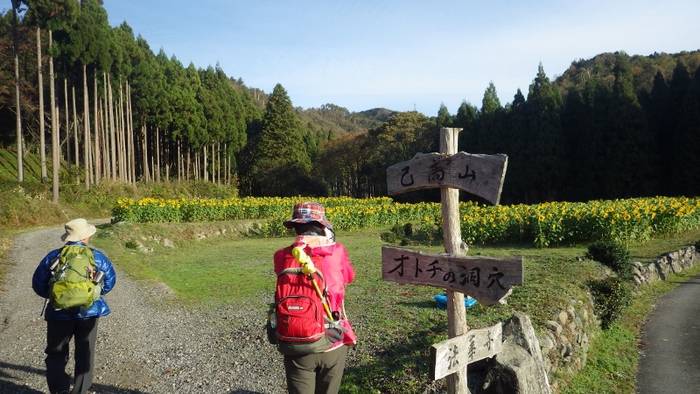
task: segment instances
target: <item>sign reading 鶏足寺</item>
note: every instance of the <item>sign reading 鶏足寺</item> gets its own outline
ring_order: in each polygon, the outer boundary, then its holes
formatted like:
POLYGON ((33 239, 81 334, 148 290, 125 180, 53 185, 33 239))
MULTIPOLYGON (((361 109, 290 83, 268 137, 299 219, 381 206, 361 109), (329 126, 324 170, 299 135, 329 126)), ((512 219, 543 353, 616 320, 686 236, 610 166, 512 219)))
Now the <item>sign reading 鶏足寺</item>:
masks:
POLYGON ((435 254, 387 246, 382 246, 382 280, 400 283, 427 285, 445 288, 471 296, 484 305, 491 305, 495 304, 508 293, 512 286, 523 285, 523 260, 522 256, 506 258, 493 258, 477 256, 470 256, 456 257, 445 254, 435 254))
POLYGON ((387 168, 387 179, 388 195, 394 195, 415 190, 439 187, 450 187, 462 190, 481 197, 494 204, 499 204, 504 179, 507 167, 507 156, 503 154, 492 155, 476 154, 470 154, 463 151, 452 155, 446 155, 439 153, 418 154, 413 159, 393 165, 387 168))

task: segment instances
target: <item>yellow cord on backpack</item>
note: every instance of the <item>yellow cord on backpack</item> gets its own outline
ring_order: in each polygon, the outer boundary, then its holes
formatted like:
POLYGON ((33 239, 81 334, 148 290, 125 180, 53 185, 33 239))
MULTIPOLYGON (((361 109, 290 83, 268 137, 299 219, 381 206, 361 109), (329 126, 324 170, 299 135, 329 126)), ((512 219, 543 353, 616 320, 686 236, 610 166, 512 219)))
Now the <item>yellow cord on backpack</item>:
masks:
POLYGON ((312 274, 316 272, 316 269, 310 257, 304 250, 307 245, 303 245, 297 246, 292 248, 292 254, 297 261, 302 265, 302 273, 309 275, 317 294, 322 301, 325 311, 330 321, 334 321, 333 320, 332 314, 328 305, 324 298, 322 293, 317 283, 315 278, 312 274))

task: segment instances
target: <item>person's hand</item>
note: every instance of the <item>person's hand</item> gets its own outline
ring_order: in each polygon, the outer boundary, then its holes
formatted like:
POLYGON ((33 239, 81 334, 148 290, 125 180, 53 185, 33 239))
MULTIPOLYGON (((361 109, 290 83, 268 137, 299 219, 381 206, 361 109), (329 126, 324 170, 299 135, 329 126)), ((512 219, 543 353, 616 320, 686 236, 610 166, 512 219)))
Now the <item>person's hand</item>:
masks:
POLYGON ((302 273, 307 274, 312 274, 316 272, 316 269, 311 259, 305 251, 304 249, 307 245, 300 245, 292 248, 292 254, 295 258, 302 266, 302 273))

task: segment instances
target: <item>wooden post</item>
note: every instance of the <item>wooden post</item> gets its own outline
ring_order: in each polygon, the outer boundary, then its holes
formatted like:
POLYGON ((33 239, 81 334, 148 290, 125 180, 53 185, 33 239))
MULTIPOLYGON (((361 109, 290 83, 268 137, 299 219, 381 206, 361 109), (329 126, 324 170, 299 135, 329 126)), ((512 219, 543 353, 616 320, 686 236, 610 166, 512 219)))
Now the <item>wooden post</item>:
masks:
MULTIPOLYGON (((462 243, 459 213, 459 189, 448 187, 441 187, 441 194, 445 252, 457 256, 466 255, 466 245, 462 243)), ((466 319, 466 310, 464 306, 464 294, 447 289, 448 338, 453 338, 465 334, 468 330, 466 319)), ((463 129, 451 128, 440 128, 440 153, 449 155, 456 154, 458 149, 458 134, 463 129)), ((447 376, 447 382, 448 394, 464 394, 469 393, 467 382, 467 371, 466 366, 458 371, 447 376)))
POLYGON ((449 341, 445 344, 441 343, 431 352, 433 375, 437 376, 447 372, 447 388, 449 394, 469 394, 466 365, 477 355, 491 354, 498 334, 493 330, 485 330, 487 352, 478 351, 482 341, 476 341, 477 333, 467 337, 468 330, 464 300, 464 293, 468 291, 480 302, 486 305, 494 304, 505 295, 510 286, 522 284, 522 258, 502 260, 466 257, 468 246, 462 241, 459 208, 459 189, 479 196, 494 204, 499 203, 504 178, 507 166, 507 156, 503 154, 493 155, 458 153, 458 133, 462 130, 455 128, 442 128, 440 132, 440 153, 418 154, 411 160, 395 164, 387 168, 387 189, 389 195, 428 188, 441 187, 442 212, 445 255, 441 256, 384 246, 382 250, 382 280, 446 287, 449 341), (480 288, 483 269, 488 269, 486 277, 489 283, 480 288), (436 276, 437 272, 447 268, 446 275, 436 276), (466 343, 467 357, 460 355, 466 343), (456 275, 460 276, 460 281, 455 280, 456 275), (443 363, 447 359, 447 369, 443 363))

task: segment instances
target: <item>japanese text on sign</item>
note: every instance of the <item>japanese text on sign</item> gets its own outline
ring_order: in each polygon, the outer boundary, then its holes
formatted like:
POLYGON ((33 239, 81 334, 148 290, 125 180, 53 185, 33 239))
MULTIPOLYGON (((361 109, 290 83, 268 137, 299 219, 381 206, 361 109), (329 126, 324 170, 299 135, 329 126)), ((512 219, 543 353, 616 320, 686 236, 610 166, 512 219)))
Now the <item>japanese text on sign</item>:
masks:
POLYGON ((475 298, 484 305, 491 305, 507 294, 508 290, 513 286, 522 284, 522 257, 516 257, 501 259, 468 256, 457 258, 442 254, 432 254, 404 249, 385 246, 382 249, 382 279, 402 283, 430 285, 445 288, 467 294, 475 298))

